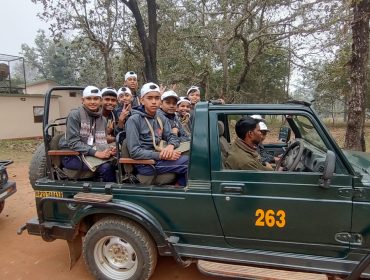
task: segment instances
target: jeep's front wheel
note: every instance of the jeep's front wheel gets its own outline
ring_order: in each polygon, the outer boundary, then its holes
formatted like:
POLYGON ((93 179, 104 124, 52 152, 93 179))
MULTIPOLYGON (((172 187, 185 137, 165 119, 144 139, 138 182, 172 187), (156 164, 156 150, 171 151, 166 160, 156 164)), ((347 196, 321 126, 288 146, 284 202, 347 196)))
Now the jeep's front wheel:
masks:
POLYGON ((90 228, 85 237, 83 243, 83 255, 86 263, 90 271, 96 279, 144 280, 150 278, 155 268, 157 260, 157 253, 155 245, 148 233, 135 223, 126 219, 114 218, 103 218, 90 228))

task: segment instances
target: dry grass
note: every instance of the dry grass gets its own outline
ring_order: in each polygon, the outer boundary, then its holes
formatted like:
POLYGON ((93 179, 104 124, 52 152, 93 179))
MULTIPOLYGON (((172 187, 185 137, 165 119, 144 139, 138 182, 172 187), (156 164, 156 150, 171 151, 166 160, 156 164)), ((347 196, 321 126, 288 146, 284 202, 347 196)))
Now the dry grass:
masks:
POLYGON ((42 140, 32 140, 28 139, 26 140, 0 140, 0 159, 3 160, 29 160, 31 155, 35 150, 38 144, 42 142, 42 140))

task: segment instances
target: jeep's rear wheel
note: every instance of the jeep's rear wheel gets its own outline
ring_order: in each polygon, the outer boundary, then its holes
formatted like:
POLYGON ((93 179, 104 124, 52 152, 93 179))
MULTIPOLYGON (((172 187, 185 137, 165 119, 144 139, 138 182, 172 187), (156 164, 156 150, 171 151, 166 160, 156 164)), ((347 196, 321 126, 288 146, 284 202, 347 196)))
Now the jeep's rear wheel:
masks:
POLYGON ((30 163, 29 172, 29 180, 31 184, 32 187, 34 187, 36 181, 40 178, 45 177, 47 173, 46 170, 46 162, 45 147, 44 143, 40 143, 37 147, 35 152, 34 153, 30 163))
POLYGON ((0 214, 3 210, 5 205, 5 201, 3 200, 1 201, 0 202, 0 214))
POLYGON ((157 253, 155 245, 148 233, 135 223, 126 219, 114 218, 103 218, 90 228, 85 237, 83 243, 83 253, 85 261, 90 271, 96 279, 144 280, 149 278, 154 271, 157 260, 157 253))

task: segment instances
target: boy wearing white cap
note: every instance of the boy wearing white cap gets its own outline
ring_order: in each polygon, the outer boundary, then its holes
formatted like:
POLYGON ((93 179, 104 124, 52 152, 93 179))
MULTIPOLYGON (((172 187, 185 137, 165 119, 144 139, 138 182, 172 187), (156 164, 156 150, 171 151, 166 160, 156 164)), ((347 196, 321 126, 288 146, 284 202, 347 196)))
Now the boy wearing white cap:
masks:
POLYGON ((201 97, 200 96, 200 91, 199 87, 195 86, 191 86, 188 90, 187 92, 187 96, 191 102, 192 108, 199 102, 201 97))
MULTIPOLYGON (((65 136, 61 138, 59 145, 60 149, 70 149, 76 151, 85 156, 90 156, 106 160, 115 155, 116 151, 108 146, 106 135, 106 123, 102 115, 101 98, 101 92, 97 87, 89 86, 83 90, 82 106, 76 109, 71 110, 68 116, 66 124, 66 131, 65 136)), ((98 166, 97 171, 105 182, 115 182, 115 173, 114 169, 108 161, 98 166)), ((62 160, 63 166, 69 169, 79 170, 81 167, 81 160, 75 156, 64 156, 62 160)), ((82 170, 86 171, 90 168, 83 162, 82 170)))
POLYGON ((117 93, 118 95, 118 103, 120 107, 127 107, 128 105, 132 106, 131 105, 133 99, 133 96, 131 90, 126 86, 119 88, 117 93))
POLYGON ((186 97, 180 97, 177 103, 177 114, 184 129, 188 134, 189 135, 191 135, 191 129, 192 125, 190 116, 191 106, 191 101, 186 97))
POLYGON ((199 102, 201 98, 200 93, 200 88, 197 86, 191 86, 187 91, 187 96, 191 103, 190 109, 191 107, 190 116, 190 122, 192 123, 194 120, 195 115, 194 113, 195 105, 199 102))
POLYGON ((185 131, 179 117, 176 115, 177 103, 180 99, 174 91, 170 90, 165 92, 161 95, 161 99, 162 103, 161 107, 158 111, 158 114, 162 115, 169 120, 170 126, 171 124, 171 129, 172 133, 178 136, 180 140, 180 142, 183 142, 190 141, 190 135, 185 131))
POLYGON ((156 113, 161 103, 161 96, 160 87, 154 83, 146 83, 141 89, 141 106, 135 108, 131 111, 132 115, 126 122, 126 131, 130 131, 126 134, 127 146, 130 156, 135 159, 154 159, 156 163, 153 171, 153 166, 141 165, 137 165, 136 168, 139 174, 146 175, 169 173, 177 173, 179 186, 186 186, 186 178, 188 162, 188 157, 180 154, 182 153, 174 150, 180 145, 179 138, 171 132, 171 127, 167 118, 156 113), (167 141, 167 146, 163 148, 160 146, 161 140, 167 141))
MULTIPOLYGON (((125 123, 130 115, 130 114, 132 107, 132 100, 133 98, 131 90, 127 87, 120 87, 118 91, 118 97, 119 105, 117 109, 116 110, 116 114, 118 117, 118 121, 116 129, 116 133, 123 131, 125 131, 125 123)), ((121 134, 122 135, 120 140, 123 140, 126 136, 121 134)))
POLYGON ((138 87, 137 75, 136 73, 132 71, 128 71, 125 75, 125 77, 124 86, 128 87, 130 89, 132 96, 132 107, 135 107, 140 105, 140 99, 137 93, 138 87))
POLYGON ((115 111, 115 108, 117 104, 117 93, 115 89, 110 87, 107 87, 102 89, 101 94, 102 92, 102 114, 105 119, 106 119, 107 125, 107 131, 106 129, 107 139, 108 143, 111 143, 115 141, 115 131, 116 123, 118 118, 115 111))

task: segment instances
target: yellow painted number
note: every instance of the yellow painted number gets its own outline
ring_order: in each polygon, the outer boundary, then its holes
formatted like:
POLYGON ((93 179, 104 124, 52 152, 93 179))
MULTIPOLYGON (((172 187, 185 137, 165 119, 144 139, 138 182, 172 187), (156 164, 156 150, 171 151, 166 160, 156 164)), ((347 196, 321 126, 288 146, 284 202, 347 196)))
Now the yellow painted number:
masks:
POLYGON ((278 210, 275 214, 275 211, 270 209, 266 210, 261 209, 257 209, 255 213, 255 215, 257 218, 255 224, 255 226, 264 227, 264 226, 271 227, 277 226, 277 227, 281 228, 285 227, 286 223, 286 214, 284 210, 278 210))
POLYGON ((255 223, 256 226, 264 226, 265 224, 263 220, 264 218, 264 211, 261 209, 257 209, 255 214, 258 218, 255 223))
POLYGON ((285 211, 281 210, 278 210, 276 214, 277 217, 279 217, 279 219, 280 220, 276 221, 276 225, 280 228, 283 228, 284 227, 286 223, 285 216, 285 214, 286 216, 285 211))

